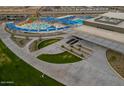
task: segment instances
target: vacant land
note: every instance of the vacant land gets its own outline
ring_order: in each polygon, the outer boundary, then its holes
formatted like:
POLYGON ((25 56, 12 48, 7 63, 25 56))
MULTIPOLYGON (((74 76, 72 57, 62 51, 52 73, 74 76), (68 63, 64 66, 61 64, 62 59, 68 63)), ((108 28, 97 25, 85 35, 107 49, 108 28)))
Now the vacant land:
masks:
POLYGON ((123 77, 124 77, 124 54, 122 54, 113 50, 108 50, 107 53, 107 57, 108 61, 110 64, 116 71, 117 72, 123 77))
POLYGON ((51 63, 63 64, 66 63, 72 63, 77 62, 82 60, 82 59, 66 51, 58 54, 42 54, 37 57, 38 58, 41 60, 51 63))
POLYGON ((52 86, 64 85, 51 78, 39 71, 27 64, 22 60, 18 57, 6 47, 2 41, 0 39, 0 85, 17 85, 21 86, 30 85, 28 86, 35 85, 33 86, 37 85, 50 86, 54 85, 52 86))

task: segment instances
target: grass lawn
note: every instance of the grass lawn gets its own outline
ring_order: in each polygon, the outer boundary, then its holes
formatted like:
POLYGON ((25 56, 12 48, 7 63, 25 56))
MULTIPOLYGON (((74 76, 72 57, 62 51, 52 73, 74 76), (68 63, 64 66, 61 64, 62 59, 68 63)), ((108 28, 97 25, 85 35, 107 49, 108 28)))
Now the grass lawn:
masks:
POLYGON ((113 50, 108 50, 106 54, 108 61, 114 70, 119 73, 123 78, 124 76, 124 54, 122 54, 113 50))
POLYGON ((45 47, 54 43, 62 39, 60 38, 53 38, 51 39, 46 39, 44 40, 40 39, 36 40, 31 44, 30 44, 29 48, 30 52, 33 52, 45 47))
POLYGON ((82 59, 66 51, 65 52, 57 54, 42 54, 37 57, 38 58, 41 60, 51 63, 63 64, 64 63, 72 63, 77 62, 82 60, 82 59))
POLYGON ((54 39, 49 39, 41 41, 38 45, 38 49, 45 47, 54 43, 60 40, 60 38, 52 38, 54 39))
POLYGON ((35 85, 33 86, 38 85, 49 86, 53 86, 64 85, 51 78, 46 75, 43 75, 43 73, 37 70, 31 66, 27 64, 22 60, 18 57, 6 47, 2 41, 0 39, 0 85, 24 85, 22 86, 28 85, 30 86, 35 85))

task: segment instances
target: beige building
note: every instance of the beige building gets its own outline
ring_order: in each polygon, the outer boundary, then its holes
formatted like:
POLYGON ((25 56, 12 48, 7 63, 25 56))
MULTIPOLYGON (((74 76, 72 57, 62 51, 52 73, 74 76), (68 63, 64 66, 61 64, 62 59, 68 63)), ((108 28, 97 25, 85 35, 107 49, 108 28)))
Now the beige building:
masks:
POLYGON ((13 15, 12 14, 16 15, 17 13, 17 15, 19 14, 23 15, 21 14, 32 15, 36 15, 37 14, 37 10, 41 7, 34 7, 36 6, 32 7, 15 7, 17 6, 13 7, 10 7, 6 6, 8 7, 3 6, 5 7, 0 7, 0 15, 4 14, 5 15, 9 15, 7 14, 11 15, 9 14, 13 15))
POLYGON ((8 7, 5 6, 4 7, 0 7, 0 20, 3 21, 8 21, 21 20, 25 20, 26 18, 26 17, 30 16, 34 15, 32 16, 37 16, 38 12, 37 14, 39 8, 41 8, 36 6, 32 7, 25 7, 27 6, 23 7, 22 6, 18 7, 14 6, 15 7, 9 6, 11 7, 6 6, 8 7))
POLYGON ((109 11, 109 8, 107 7, 94 7, 96 6, 92 7, 80 6, 43 6, 45 7, 41 7, 39 10, 39 15, 42 16, 56 16, 54 17, 69 15, 80 15, 78 16, 83 15, 89 16, 87 15, 94 16, 99 16, 97 15, 105 13, 109 11))
POLYGON ((108 30, 117 32, 124 33, 124 13, 120 13, 118 12, 114 13, 112 12, 108 12, 110 13, 106 13, 94 18, 86 20, 84 24, 86 25, 95 27, 108 30))

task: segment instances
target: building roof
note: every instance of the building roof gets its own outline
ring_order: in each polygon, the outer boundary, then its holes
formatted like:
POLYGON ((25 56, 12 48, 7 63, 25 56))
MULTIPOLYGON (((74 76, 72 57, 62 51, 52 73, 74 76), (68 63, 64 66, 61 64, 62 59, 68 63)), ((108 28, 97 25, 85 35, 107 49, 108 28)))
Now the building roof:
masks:
POLYGON ((6 15, 11 14, 36 14, 38 9, 41 7, 37 6, 39 7, 36 6, 26 7, 20 7, 22 6, 18 7, 17 6, 13 7, 10 7, 6 6, 8 7, 0 7, 0 12, 1 16, 2 14, 6 15))
MULTIPOLYGON (((92 22, 92 23, 98 23, 98 24, 108 25, 108 26, 113 26, 113 27, 120 27, 120 28, 124 28, 124 13, 119 13, 119 12, 114 13, 114 12, 108 12, 108 13, 106 13, 99 16, 91 19, 89 19, 85 21, 92 22), (117 24, 114 24, 114 23, 113 24, 108 21, 108 22, 106 21, 106 22, 98 21, 97 19, 103 18, 102 17, 107 17, 107 18, 112 19, 112 20, 109 21, 118 21, 118 20, 121 20, 120 22, 117 22, 117 24), (115 20, 113 20, 114 18, 115 20), (118 19, 116 20, 116 19, 118 19)), ((116 23, 116 22, 115 22, 116 23)))
POLYGON ((85 25, 75 28, 73 28, 74 31, 78 31, 76 33, 82 34, 80 33, 84 34, 82 32, 90 34, 96 36, 110 40, 122 43, 124 44, 124 34, 122 34, 120 33, 107 30, 98 28, 85 25))
POLYGON ((114 18, 123 19, 124 19, 124 13, 115 12, 117 13, 112 12, 108 12, 108 13, 103 14, 100 16, 105 16, 114 18))

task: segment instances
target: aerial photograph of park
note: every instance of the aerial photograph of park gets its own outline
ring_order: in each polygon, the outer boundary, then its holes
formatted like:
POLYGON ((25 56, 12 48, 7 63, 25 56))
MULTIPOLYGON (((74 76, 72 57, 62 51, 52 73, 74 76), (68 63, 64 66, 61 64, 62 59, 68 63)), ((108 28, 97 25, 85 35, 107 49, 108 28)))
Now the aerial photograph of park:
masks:
POLYGON ((124 86, 124 6, 0 6, 0 86, 124 86))

